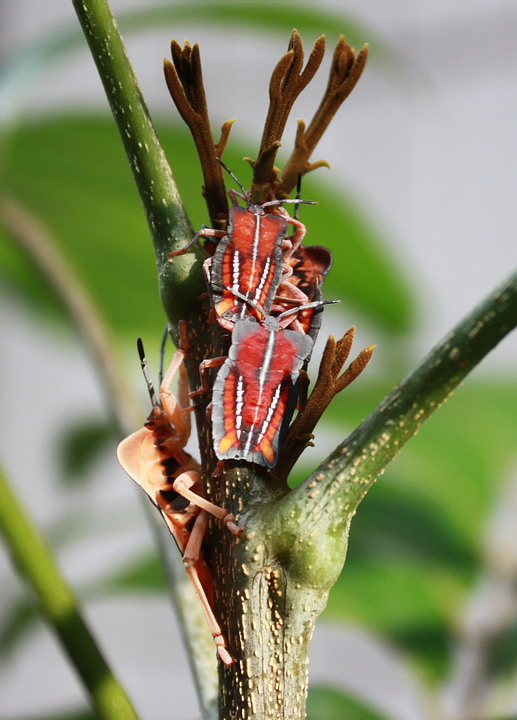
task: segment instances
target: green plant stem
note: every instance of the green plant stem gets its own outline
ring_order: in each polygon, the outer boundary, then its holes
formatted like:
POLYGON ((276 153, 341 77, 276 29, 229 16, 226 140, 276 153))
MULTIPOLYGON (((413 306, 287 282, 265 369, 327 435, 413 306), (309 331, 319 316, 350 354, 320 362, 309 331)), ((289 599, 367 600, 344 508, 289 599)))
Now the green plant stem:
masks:
POLYGON ((294 512, 297 522, 309 533, 316 522, 320 531, 334 533, 348 524, 365 494, 406 442, 417 433, 421 426, 460 384, 466 375, 517 325, 517 274, 513 274, 451 331, 424 359, 418 368, 390 393, 382 402, 303 484, 291 493, 277 510, 281 518, 294 512))
MULTIPOLYGON (((200 253, 195 250, 175 258, 173 263, 168 261, 169 252, 182 248, 192 236, 193 232, 182 204, 169 166, 155 132, 111 10, 106 0, 72 0, 102 81, 139 191, 153 239, 158 273, 161 300, 171 327, 174 331, 178 319, 189 319, 197 329, 199 336, 206 336, 205 317, 200 318, 198 297, 203 285, 201 270, 200 253)), ((217 680, 212 640, 205 626, 200 607, 194 600, 180 557, 164 528, 157 528, 157 514, 152 518, 173 601, 178 612, 204 719, 212 718, 216 698, 217 680)), ((205 348, 198 348, 198 352, 191 355, 190 370, 198 368, 201 357, 213 354, 205 348)))
POLYGON ((195 252, 177 257, 173 263, 168 262, 168 253, 181 248, 192 238, 193 231, 180 198, 168 163, 155 131, 127 54, 114 17, 106 0, 72 0, 103 84, 140 194, 153 239, 159 273, 160 292, 164 306, 172 308, 169 320, 175 324, 177 320, 184 317, 197 299, 201 269, 195 252), (170 302, 171 297, 175 297, 175 302, 170 302))
MULTIPOLYGON (((46 226, 15 198, 4 196, 0 198, 0 218, 12 237, 27 254, 67 312, 72 324, 81 337, 92 357, 99 380, 104 390, 110 415, 114 425, 115 435, 121 438, 133 431, 144 416, 121 373, 114 340, 87 289, 61 252, 46 226)), ((203 615, 177 549, 159 515, 141 493, 143 506, 153 530, 162 561, 169 589, 174 605, 181 620, 180 626, 185 644, 189 649, 193 672, 201 703, 206 712, 205 719, 210 720, 210 710, 214 705, 216 694, 216 679, 214 669, 207 666, 207 662, 213 664, 213 642, 205 626, 203 615)))
POLYGON ((0 467, 0 529, 15 565, 33 589, 42 612, 53 627, 64 649, 89 693, 92 706, 101 720, 132 720, 138 717, 129 699, 107 664, 80 612, 77 601, 71 589, 61 575, 53 559, 52 554, 42 537, 28 518, 9 486, 5 473, 0 467))

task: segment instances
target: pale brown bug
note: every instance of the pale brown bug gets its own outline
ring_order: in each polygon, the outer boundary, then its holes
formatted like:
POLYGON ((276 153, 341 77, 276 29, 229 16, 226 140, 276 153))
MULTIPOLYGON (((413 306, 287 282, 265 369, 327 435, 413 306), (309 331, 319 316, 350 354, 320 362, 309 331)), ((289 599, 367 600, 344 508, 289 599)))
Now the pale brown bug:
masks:
POLYGON ((225 639, 214 614, 213 603, 213 581, 210 569, 203 556, 202 545, 208 521, 208 512, 223 521, 232 534, 238 535, 243 531, 236 523, 234 517, 224 509, 211 503, 202 496, 201 469, 198 463, 184 448, 191 431, 187 376, 183 363, 188 347, 185 322, 179 321, 180 344, 160 385, 159 398, 157 398, 150 378, 142 342, 138 340, 138 347, 142 368, 151 399, 152 409, 143 427, 124 439, 118 446, 117 455, 120 464, 128 474, 146 493, 155 506, 159 509, 182 555, 185 568, 203 609, 220 658, 226 665, 231 665, 233 660, 226 647, 225 639), (170 387, 175 373, 179 371, 178 400, 172 393, 170 387))

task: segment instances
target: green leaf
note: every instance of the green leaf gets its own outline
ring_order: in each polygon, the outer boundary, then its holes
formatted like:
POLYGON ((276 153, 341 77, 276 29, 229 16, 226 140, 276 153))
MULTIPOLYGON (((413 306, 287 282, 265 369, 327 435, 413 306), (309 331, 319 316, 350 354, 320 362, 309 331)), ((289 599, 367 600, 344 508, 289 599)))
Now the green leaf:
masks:
POLYGON ((28 601, 21 597, 17 602, 14 603, 4 612, 0 626, 0 659, 5 658, 12 650, 33 628, 35 623, 39 618, 33 603, 28 601))
POLYGON ((166 588, 165 580, 163 574, 163 569, 158 557, 155 553, 151 553, 136 559, 119 572, 114 574, 109 578, 103 581, 100 589, 103 594, 108 591, 122 591, 126 590, 150 592, 163 592, 166 588))
POLYGON ((63 430, 59 438, 59 451, 62 476, 66 483, 75 482, 83 478, 104 450, 112 445, 113 439, 113 429, 109 424, 97 418, 89 418, 73 423, 69 423, 63 430))
POLYGON ((363 701, 346 693, 342 690, 329 686, 311 686, 309 689, 307 705, 307 720, 388 720, 388 716, 380 713, 370 707, 363 701))
MULTIPOLYGON (((472 381, 457 392, 393 463, 362 504, 351 525, 348 557, 341 577, 331 592, 327 612, 331 617, 359 623, 376 630, 417 659, 427 675, 443 678, 450 658, 450 634, 478 575, 480 548, 488 516, 499 495, 499 488, 514 460, 516 424, 517 381, 495 381, 472 381), (490 439, 485 433, 490 427, 490 439)), ((376 405, 385 393, 387 387, 361 381, 333 402, 325 419, 337 428, 352 428, 376 405)), ((515 655, 508 652, 512 642, 501 644, 500 662, 505 668, 512 665, 515 655)), ((386 385, 397 380, 388 377, 386 385)))
MULTIPOLYGON (((59 116, 22 126, 13 143, 8 164, 7 189, 41 219, 54 235, 56 242, 101 307, 110 325, 123 337, 133 338, 145 332, 158 339, 164 324, 158 300, 156 275, 147 226, 114 125, 109 117, 59 116)), ((337 258, 329 279, 328 292, 339 295, 342 287, 346 301, 359 309, 385 329, 402 330, 410 323, 409 292, 396 264, 350 202, 335 196, 312 180, 306 187, 307 196, 321 200, 321 207, 307 209, 308 243, 328 244, 337 258), (360 281, 362 267, 369 267, 370 284, 366 289, 360 281)), ((196 228, 207 222, 201 191, 202 181, 192 141, 185 129, 160 128, 160 137, 171 160, 185 201, 196 228)), ((16 286, 35 307, 56 316, 56 304, 42 281, 36 277, 33 267, 16 248, 5 242, 0 254, 2 278, 12 287, 16 286)), ((233 145, 225 159, 239 171, 244 150, 233 145)))

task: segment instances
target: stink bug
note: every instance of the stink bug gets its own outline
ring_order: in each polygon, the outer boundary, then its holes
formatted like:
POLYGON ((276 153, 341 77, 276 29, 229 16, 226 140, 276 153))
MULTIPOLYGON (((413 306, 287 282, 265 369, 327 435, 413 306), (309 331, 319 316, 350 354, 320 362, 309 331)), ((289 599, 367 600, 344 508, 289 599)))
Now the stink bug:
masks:
MULTIPOLYGON (((275 301, 275 307, 281 310, 291 307, 293 302, 309 303, 321 300, 321 286, 332 265, 332 254, 325 246, 304 246, 300 245, 290 257, 289 262, 293 272, 280 286, 275 301)), ((297 317, 297 324, 292 327, 309 334, 315 343, 321 325, 323 308, 318 306, 300 307, 300 312, 297 317)))
MULTIPOLYGON (((299 312, 301 308, 293 308, 276 317, 266 315, 256 306, 262 317, 259 323, 252 315, 236 321, 232 334, 232 343, 228 355, 218 373, 213 387, 212 406, 213 440, 215 453, 220 460, 238 459, 272 468, 276 465, 281 432, 287 429, 295 405, 296 385, 300 370, 312 351, 313 342, 309 335, 284 328, 291 322, 290 316, 299 312)), ((223 358, 205 362, 205 367, 221 363, 223 358)), ((319 301, 308 305, 315 306, 336 301, 319 301)))
POLYGON ((153 503, 160 511, 182 555, 186 571, 194 587, 203 609, 220 658, 227 666, 234 661, 226 648, 226 643, 213 612, 213 583, 210 570, 202 555, 202 543, 208 520, 208 513, 222 520, 231 532, 237 535, 243 530, 236 525, 233 516, 224 509, 214 505, 202 497, 200 467, 197 461, 183 449, 190 433, 190 414, 188 408, 188 384, 183 364, 186 348, 185 324, 181 323, 179 328, 182 345, 175 354, 160 386, 159 400, 156 396, 148 372, 142 343, 139 339, 138 347, 142 366, 153 408, 143 427, 119 443, 117 454, 119 462, 132 479, 140 485, 153 503), (177 401, 171 392, 170 387, 174 374, 179 370, 180 376, 177 401))
MULTIPOLYGON (((213 255, 206 260, 203 265, 216 317, 221 326, 231 331, 236 320, 254 313, 254 304, 259 305, 269 315, 283 274, 287 277, 293 271, 287 261, 305 236, 305 226, 298 220, 289 216, 283 207, 283 203, 316 204, 311 201, 296 199, 275 199, 259 204, 249 202, 248 195, 237 178, 220 159, 221 164, 238 184, 242 194, 230 189, 229 193, 232 203, 229 212, 229 223, 226 231, 209 228, 201 229, 183 249, 170 253, 169 259, 187 251, 198 238, 203 237, 218 241, 213 255), (297 230, 288 238, 287 231, 289 223, 297 230), (238 197, 247 202, 244 208, 238 204, 238 197)), ((298 300, 304 301, 303 294, 298 293, 298 300)))

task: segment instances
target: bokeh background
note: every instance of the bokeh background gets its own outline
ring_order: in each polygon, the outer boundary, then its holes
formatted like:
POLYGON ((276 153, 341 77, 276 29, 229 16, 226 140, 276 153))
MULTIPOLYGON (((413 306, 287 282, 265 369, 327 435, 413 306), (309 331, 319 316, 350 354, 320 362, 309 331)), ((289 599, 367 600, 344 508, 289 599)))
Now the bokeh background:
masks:
MULTIPOLYGON (((373 342, 379 347, 366 374, 333 403, 318 429, 315 448, 302 457, 293 481, 300 480, 342 439, 461 317, 471 310, 515 265, 517 146, 515 140, 517 47, 514 41, 517 5, 504 0, 325 2, 113 2, 131 58, 195 228, 207 222, 193 145, 168 95, 160 68, 171 38, 200 43, 213 130, 230 117, 237 117, 225 159, 246 185, 250 174, 241 157, 256 154, 266 112, 268 76, 297 26, 308 51, 320 32, 328 36, 327 62, 298 101, 284 137, 285 157, 292 146, 296 116, 310 120, 323 91, 332 50, 340 32, 357 48, 369 41, 371 56, 363 78, 340 111, 314 155, 332 163, 306 179, 302 194, 321 203, 301 210, 309 243, 329 245, 336 259, 324 292, 342 303, 327 309, 321 335, 342 334, 352 323, 357 326, 356 350, 373 342)), ((492 621, 496 641, 481 649, 479 720, 508 719, 517 714, 516 598, 511 591, 517 577, 516 339, 510 337, 495 350, 406 448, 362 504, 352 526, 348 561, 316 631, 311 657, 310 720, 424 720, 461 717, 475 634, 492 621)), ((13 485, 54 548, 63 571, 75 587, 98 638, 144 718, 167 720, 198 718, 195 694, 138 491, 116 463, 106 401, 91 359, 49 287, 8 230, 0 229, 1 407, 1 456, 13 485)), ((150 358, 156 358, 164 320, 158 299, 151 244, 138 197, 99 80, 69 1, 4 0, 0 5, 1 188, 39 220, 92 295, 116 341, 121 359, 120 371, 141 401, 143 419, 148 405, 134 349, 135 337, 143 336, 150 358)), ((25 589, 0 550, 0 716, 1 720, 88 718, 83 692, 50 633, 35 615, 25 589)))

